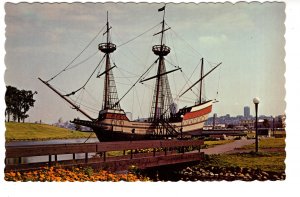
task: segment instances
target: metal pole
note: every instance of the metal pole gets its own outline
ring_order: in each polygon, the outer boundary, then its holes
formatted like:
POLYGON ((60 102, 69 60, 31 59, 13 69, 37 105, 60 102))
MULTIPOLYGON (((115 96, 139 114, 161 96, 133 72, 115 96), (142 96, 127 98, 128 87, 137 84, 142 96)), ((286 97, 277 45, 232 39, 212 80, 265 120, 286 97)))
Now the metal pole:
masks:
POLYGON ((273 116, 273 137, 275 137, 275 118, 273 116))
POLYGON ((255 149, 257 154, 258 150, 258 103, 255 103, 255 107, 256 119, 255 125, 256 131, 255 144, 255 149))

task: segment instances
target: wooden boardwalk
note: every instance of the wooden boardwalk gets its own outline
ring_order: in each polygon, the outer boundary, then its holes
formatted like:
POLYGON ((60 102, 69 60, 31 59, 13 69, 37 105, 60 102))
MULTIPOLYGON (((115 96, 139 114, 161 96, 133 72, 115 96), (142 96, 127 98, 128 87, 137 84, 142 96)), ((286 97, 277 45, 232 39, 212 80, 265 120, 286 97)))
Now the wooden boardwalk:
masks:
POLYGON ((17 146, 19 147, 6 147, 5 171, 16 170, 26 170, 37 169, 46 166, 60 165, 64 167, 81 166, 85 167, 90 166, 97 169, 103 169, 113 171, 127 170, 130 165, 134 165, 140 169, 159 166, 199 161, 203 158, 203 153, 200 152, 200 147, 204 142, 201 140, 149 140, 145 141, 133 141, 111 142, 80 144, 67 144, 45 145, 17 146), (22 163, 22 158, 27 157, 33 157, 36 156, 48 156, 48 162, 28 163, 22 163), (72 155, 72 159, 66 160, 58 160, 58 155, 68 155, 66 154, 72 155), (117 151, 122 154, 119 156, 107 156, 110 151, 117 151), (7 161, 8 158, 15 158, 18 162, 14 164, 9 164, 7 161), (85 157, 80 159, 76 158, 77 153, 84 153, 85 157), (194 150, 196 149, 199 151, 188 152, 188 150, 194 150), (92 153, 97 156, 90 157, 92 153))

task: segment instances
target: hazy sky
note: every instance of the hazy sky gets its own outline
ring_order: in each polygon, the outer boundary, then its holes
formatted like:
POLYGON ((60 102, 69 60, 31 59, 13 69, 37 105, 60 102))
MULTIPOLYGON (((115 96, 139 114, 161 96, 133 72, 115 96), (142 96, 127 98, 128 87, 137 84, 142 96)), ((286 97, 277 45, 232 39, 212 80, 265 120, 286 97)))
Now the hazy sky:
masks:
MULTIPOLYGON (((214 104, 213 113, 237 115, 243 114, 243 106, 250 106, 251 115, 255 109, 252 100, 256 96, 260 97, 259 113, 267 115, 279 115, 285 112, 285 97, 284 80, 285 66, 284 59, 285 3, 241 3, 209 4, 202 3, 198 4, 167 4, 166 13, 166 23, 172 28, 166 32, 166 44, 171 47, 171 52, 167 57, 166 70, 175 69, 169 62, 182 67, 185 77, 179 71, 169 75, 170 84, 174 98, 184 89, 185 79, 192 75, 190 84, 198 79, 200 71, 199 62, 201 57, 205 58, 205 73, 217 63, 222 62, 222 66, 210 75, 205 82, 205 96, 209 99, 216 99, 220 102, 214 104)), ((109 20, 112 27, 112 41, 118 46, 133 38, 160 23, 162 19, 162 12, 156 12, 163 4, 130 3, 66 4, 29 4, 23 3, 17 4, 5 3, 6 42, 5 47, 6 51, 5 62, 7 69, 5 73, 5 83, 23 89, 37 90, 35 107, 29 113, 31 122, 39 120, 50 123, 56 122, 61 116, 64 120, 71 120, 76 117, 83 117, 38 80, 37 77, 48 79, 68 65, 96 35, 106 23, 106 11, 109 11, 109 20)), ((159 25, 141 37, 125 45, 118 47, 112 57, 113 61, 119 67, 113 70, 117 84, 119 98, 123 95, 134 81, 155 61, 156 57, 151 50, 151 46, 158 43, 158 36, 151 36, 159 30, 159 25)), ((100 52, 81 65, 67 71, 53 80, 50 84, 68 93, 82 86, 95 68, 103 55, 100 52)), ((133 111, 133 117, 148 117, 152 97, 152 88, 155 80, 143 84, 138 84, 131 93, 127 95, 121 103, 121 107, 126 111, 133 111)), ((75 95, 74 99, 82 100, 82 107, 89 105, 87 111, 94 117, 98 116, 95 112, 101 108, 102 102, 103 78, 97 79, 94 75, 84 94, 75 95)), ((79 63, 97 51, 97 45, 105 40, 101 33, 85 52, 72 65, 79 63)), ((178 103, 179 107, 193 104, 197 97, 190 91, 178 103)), ((148 77, 153 76, 155 71, 153 68, 148 77)), ((198 93, 196 87, 193 92, 198 93)))

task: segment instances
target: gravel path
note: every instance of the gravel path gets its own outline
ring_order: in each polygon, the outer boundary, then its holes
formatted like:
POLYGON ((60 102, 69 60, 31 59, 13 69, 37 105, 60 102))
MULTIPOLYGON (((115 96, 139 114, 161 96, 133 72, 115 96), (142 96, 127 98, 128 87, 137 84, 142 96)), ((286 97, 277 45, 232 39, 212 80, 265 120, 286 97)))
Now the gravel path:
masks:
POLYGON ((214 154, 219 154, 229 152, 235 150, 235 148, 238 148, 246 145, 255 143, 255 140, 253 139, 250 140, 244 139, 240 140, 237 140, 231 143, 220 145, 215 146, 215 147, 204 149, 203 149, 200 151, 205 153, 203 154, 209 154, 207 155, 214 154))

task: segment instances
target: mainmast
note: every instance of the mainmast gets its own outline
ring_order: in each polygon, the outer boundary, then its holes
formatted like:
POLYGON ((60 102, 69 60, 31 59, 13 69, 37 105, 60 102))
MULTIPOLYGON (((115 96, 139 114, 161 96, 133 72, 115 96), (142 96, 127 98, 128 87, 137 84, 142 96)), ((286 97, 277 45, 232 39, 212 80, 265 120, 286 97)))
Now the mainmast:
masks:
POLYGON ((170 52, 170 47, 166 46, 163 42, 164 36, 164 32, 171 28, 169 28, 165 29, 165 6, 157 10, 160 12, 160 11, 164 11, 163 16, 162 26, 162 30, 154 35, 154 36, 161 33, 160 44, 161 45, 154 45, 152 48, 153 53, 159 57, 156 83, 153 98, 150 117, 154 120, 157 120, 161 118, 165 118, 165 112, 166 108, 170 106, 173 102, 168 80, 167 75, 165 75, 166 71, 164 59, 164 56, 167 56, 170 52))
POLYGON ((107 16, 106 31, 103 35, 107 34, 106 35, 106 43, 103 43, 99 44, 98 48, 101 52, 105 53, 106 59, 104 87, 103 98, 103 102, 102 109, 120 109, 120 105, 121 104, 117 103, 118 99, 117 91, 115 83, 111 65, 110 58, 110 53, 113 53, 116 49, 116 45, 111 42, 110 35, 110 29, 113 28, 109 26, 108 16, 108 12, 107 11, 107 16))
MULTIPOLYGON (((200 83, 199 98, 199 104, 203 103, 202 102, 202 94, 203 80, 201 80, 200 83)), ((201 58, 201 69, 200 78, 204 77, 203 76, 203 58, 201 58)))

